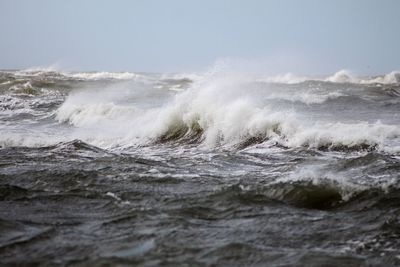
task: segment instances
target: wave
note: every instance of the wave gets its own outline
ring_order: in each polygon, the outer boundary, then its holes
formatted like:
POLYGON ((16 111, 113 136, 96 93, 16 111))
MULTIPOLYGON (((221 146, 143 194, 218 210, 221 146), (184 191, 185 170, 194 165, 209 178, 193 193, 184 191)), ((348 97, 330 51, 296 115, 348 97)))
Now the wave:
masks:
POLYGON ((205 76, 201 73, 197 73, 193 72, 194 73, 170 73, 162 74, 161 76, 161 80, 184 80, 195 81, 199 81, 203 79, 204 77, 205 76))
MULTIPOLYGON (((346 150, 375 149, 389 151, 400 151, 400 128, 397 124, 386 124, 379 121, 371 122, 360 122, 320 121, 306 118, 290 109, 276 109, 259 101, 259 95, 250 93, 242 88, 247 87, 247 83, 234 78, 224 78, 213 77, 194 84, 190 89, 179 93, 171 100, 159 106, 147 108, 138 106, 133 103, 120 105, 118 97, 108 102, 104 100, 93 103, 95 97, 87 93, 78 93, 69 97, 57 111, 57 121, 70 124, 86 132, 82 137, 86 140, 102 146, 133 146, 150 144, 156 142, 195 142, 207 147, 245 147, 256 143, 275 144, 288 148, 299 147, 334 150, 346 150)), ((97 96, 100 92, 94 92, 97 96)))
MULTIPOLYGON (((72 132, 68 137, 52 138, 43 137, 43 143, 48 144, 47 139, 65 141, 77 139, 105 148, 121 148, 148 145, 161 142, 197 144, 206 147, 226 147, 240 149, 262 143, 267 146, 274 145, 290 148, 302 147, 325 150, 370 150, 374 149, 396 153, 400 151, 400 128, 394 116, 392 120, 379 121, 380 116, 368 113, 368 118, 363 116, 346 118, 337 113, 330 117, 329 110, 334 110, 337 105, 358 105, 362 113, 366 107, 386 108, 385 112, 393 112, 398 94, 396 87, 360 86, 352 90, 345 85, 340 85, 335 83, 362 82, 346 71, 340 71, 334 75, 323 79, 327 84, 314 83, 289 86, 285 83, 307 81, 307 78, 287 75, 275 80, 264 80, 271 83, 278 82, 284 85, 264 84, 254 80, 254 76, 234 75, 228 73, 210 72, 196 77, 189 81, 182 76, 154 76, 154 83, 122 82, 92 83, 63 81, 58 83, 53 80, 21 79, 14 83, 5 85, 6 95, 1 106, 5 117, 14 112, 27 113, 27 108, 39 110, 40 117, 47 111, 52 117, 57 106, 55 119, 72 132), (55 90, 61 85, 62 94, 55 90), (382 107, 382 103, 391 105, 382 107)), ((89 79, 108 79, 105 77, 137 77, 131 73, 102 73, 83 72, 72 74, 89 79)), ((38 144, 41 138, 21 138, 16 135, 14 143, 12 136, 2 136, 0 140, 3 144, 38 144)), ((391 82, 396 79, 397 71, 382 77, 382 82, 391 82)))
POLYGON ((400 192, 397 186, 390 186, 386 188, 376 185, 361 186, 341 181, 338 177, 332 178, 322 178, 313 181, 308 179, 296 181, 294 180, 287 180, 283 182, 277 182, 264 186, 253 187, 240 184, 231 186, 215 193, 210 197, 217 201, 223 198, 227 198, 231 201, 234 200, 244 203, 262 203, 271 205, 271 202, 280 202, 302 208, 323 210, 340 209, 350 210, 354 209, 359 210, 363 208, 368 209, 372 206, 387 206, 388 199, 398 199, 400 192))
POLYGON ((45 74, 58 73, 60 73, 60 69, 56 66, 54 65, 50 65, 52 66, 42 67, 33 67, 13 72, 15 75, 20 76, 37 76, 45 74))
MULTIPOLYGON (((227 198, 231 200, 249 203, 266 203, 270 204, 277 201, 303 208, 318 209, 326 210, 338 208, 351 209, 354 207, 358 209, 365 207, 369 208, 373 205, 378 205, 382 199, 384 203, 386 198, 392 194, 398 195, 400 192, 399 187, 399 183, 393 179, 381 178, 370 180, 366 183, 362 172, 355 175, 357 177, 348 177, 353 173, 348 170, 356 166, 349 167, 345 171, 332 169, 328 170, 326 166, 308 165, 275 179, 258 183, 250 182, 244 179, 235 184, 223 188, 215 192, 210 196, 214 201, 218 201, 222 198, 227 198)), ((368 169, 371 174, 378 163, 387 167, 393 160, 388 157, 386 160, 384 155, 371 152, 359 157, 344 159, 346 165, 358 161, 357 167, 361 169, 368 169)), ((337 169, 342 164, 332 163, 337 169)), ((396 162, 392 166, 398 166, 396 162)))
POLYGON ((353 76, 349 71, 345 70, 340 70, 333 75, 326 78, 324 81, 336 83, 357 83, 359 82, 358 79, 353 76))
POLYGON ((326 81, 334 82, 339 83, 346 83, 367 84, 393 84, 400 83, 400 72, 398 71, 393 71, 387 74, 380 76, 364 78, 362 77, 357 77, 350 72, 345 70, 342 70, 327 78, 326 81))
POLYGON ((379 76, 374 78, 372 78, 365 80, 361 80, 360 83, 369 84, 377 83, 378 84, 391 84, 400 83, 400 71, 393 71, 383 76, 379 76))
POLYGON ((199 140, 209 147, 222 146, 239 146, 244 147, 262 142, 275 143, 287 147, 305 147, 321 149, 342 150, 355 149, 384 148, 386 141, 400 137, 400 130, 398 126, 383 124, 379 122, 373 123, 364 122, 351 124, 341 123, 316 123, 309 125, 302 125, 299 120, 293 114, 262 109, 251 108, 246 102, 237 101, 226 107, 208 112, 204 110, 200 113, 194 110, 186 110, 182 107, 177 106, 164 109, 142 110, 132 107, 119 107, 112 103, 80 106, 63 105, 57 112, 57 119, 61 122, 67 122, 75 126, 96 130, 98 137, 111 140, 119 139, 126 145, 140 145, 160 141, 166 141, 199 140))
POLYGON ((327 77, 304 76, 298 75, 291 73, 283 74, 275 76, 271 76, 260 78, 258 80, 266 83, 297 84, 312 81, 322 82, 339 83, 367 84, 395 84, 400 83, 400 71, 393 71, 387 74, 381 76, 363 77, 358 77, 350 71, 346 70, 339 70, 339 71, 327 77))
POLYGON ((78 79, 91 80, 111 79, 122 80, 130 80, 140 78, 144 76, 139 74, 130 72, 79 72, 77 73, 63 73, 65 76, 78 79))
POLYGON ((17 83, 13 85, 9 84, 11 85, 8 90, 14 95, 15 95, 36 96, 54 93, 42 87, 39 87, 32 84, 32 82, 28 81, 27 82, 21 83, 17 83))
POLYGON ((14 75, 17 77, 35 77, 50 76, 54 78, 58 77, 65 78, 83 80, 130 80, 139 79, 144 77, 144 75, 132 72, 107 72, 103 71, 99 72, 98 71, 78 72, 63 71, 58 68, 53 66, 47 67, 35 67, 22 70, 12 71, 3 71, 1 72, 14 75))
POLYGON ((134 107, 124 107, 118 106, 112 103, 98 103, 94 104, 85 104, 84 106, 74 105, 70 105, 64 104, 58 111, 57 115, 58 120, 63 121, 68 121, 72 124, 76 126, 82 126, 95 125, 100 122, 105 120, 114 121, 116 120, 121 121, 128 121, 138 110, 134 107))
MULTIPOLYGON (((292 73, 288 73, 271 76, 255 77, 255 80, 260 82, 284 84, 297 84, 311 81, 337 83, 371 84, 396 84, 400 83, 400 71, 395 71, 379 76, 358 76, 348 70, 342 69, 331 75, 325 77, 321 76, 315 76, 299 75, 292 73)), ((57 76, 72 79, 85 80, 127 80, 150 79, 150 76, 142 73, 128 72, 113 72, 99 71, 75 72, 63 71, 53 65, 49 67, 37 67, 14 71, 0 71, 3 73, 13 74, 20 77, 36 77, 46 75, 57 76)), ((215 73, 219 71, 209 71, 203 72, 161 74, 160 79, 163 80, 187 80, 196 82, 200 81, 206 77, 211 73, 215 73)))
POLYGON ((313 79, 311 77, 303 76, 299 76, 292 73, 287 73, 285 74, 278 75, 276 76, 272 76, 261 78, 258 79, 258 81, 269 83, 274 83, 291 84, 295 84, 302 83, 313 79))
POLYGON ((69 136, 51 135, 45 133, 37 132, 33 132, 28 136, 26 133, 14 131, 7 133, 8 132, 3 133, 0 137, 0 148, 15 147, 41 147, 53 145, 58 143, 65 142, 67 137, 70 141, 69 136))

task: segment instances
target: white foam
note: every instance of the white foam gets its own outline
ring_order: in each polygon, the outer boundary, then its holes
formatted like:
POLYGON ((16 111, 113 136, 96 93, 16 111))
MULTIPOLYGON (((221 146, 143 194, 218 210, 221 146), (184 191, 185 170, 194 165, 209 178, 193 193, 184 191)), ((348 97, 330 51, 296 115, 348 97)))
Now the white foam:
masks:
POLYGON ((355 75, 355 74, 348 70, 340 70, 332 75, 325 77, 326 78, 313 76, 297 75, 292 73, 288 73, 274 76, 269 76, 258 78, 258 81, 270 83, 291 84, 295 84, 302 83, 308 81, 318 81, 336 83, 343 83, 366 84, 393 84, 400 83, 400 71, 393 71, 387 74, 381 76, 369 77, 359 77, 355 75))
POLYGON ((279 99, 284 100, 292 102, 301 102, 307 104, 321 104, 329 100, 338 98, 345 95, 341 92, 334 91, 330 92, 320 92, 317 90, 309 89, 309 90, 279 91, 275 91, 270 93, 265 99, 272 99, 270 100, 279 99))
POLYGON ((59 72, 60 70, 60 68, 56 65, 49 65, 51 66, 43 67, 33 67, 21 70, 14 72, 15 75, 20 76, 38 76, 47 73, 59 72))
POLYGON ((8 129, 1 128, 2 133, 0 136, 0 147, 14 147, 18 146, 33 147, 39 147, 53 145, 64 141, 71 140, 70 136, 55 134, 50 134, 46 132, 40 131, 31 131, 30 134, 25 134, 27 133, 23 131, 13 130, 11 131, 8 129))
POLYGON ((177 80, 181 80, 185 79, 193 81, 198 81, 202 79, 204 77, 203 74, 194 72, 191 73, 189 72, 185 73, 178 73, 162 74, 161 77, 162 80, 169 79, 177 80))
POLYGON ((89 80, 114 79, 112 80, 129 80, 140 79, 145 78, 145 75, 140 74, 132 72, 111 72, 101 71, 73 72, 61 70, 57 65, 53 65, 46 67, 34 67, 13 72, 9 72, 17 76, 25 77, 26 76, 32 77, 33 76, 39 76, 44 74, 55 73, 67 77, 76 79, 89 80))
POLYGON ((77 73, 62 73, 66 76, 79 79, 92 80, 109 79, 126 80, 135 79, 143 77, 142 75, 136 73, 128 72, 81 72, 77 73))

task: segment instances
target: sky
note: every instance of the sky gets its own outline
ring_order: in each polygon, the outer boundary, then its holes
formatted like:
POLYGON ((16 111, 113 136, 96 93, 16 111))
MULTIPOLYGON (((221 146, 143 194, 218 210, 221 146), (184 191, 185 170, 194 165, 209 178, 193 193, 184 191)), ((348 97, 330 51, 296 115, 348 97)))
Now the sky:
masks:
POLYGON ((219 60, 229 59, 238 62, 252 62, 261 69, 274 73, 324 74, 346 69, 365 74, 380 74, 400 69, 400 0, 394 0, 195 0, 67 0, 0 0, 0 69, 19 69, 54 66, 58 68, 72 70, 175 72, 201 70, 219 60))

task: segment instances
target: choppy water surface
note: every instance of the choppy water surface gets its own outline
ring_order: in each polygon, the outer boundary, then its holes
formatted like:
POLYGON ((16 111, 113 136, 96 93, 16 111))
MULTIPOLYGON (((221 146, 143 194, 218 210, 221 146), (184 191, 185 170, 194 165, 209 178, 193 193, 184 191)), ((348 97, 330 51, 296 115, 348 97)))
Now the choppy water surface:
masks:
POLYGON ((220 73, 186 74, 178 75, 92 72, 88 73, 67 73, 39 70, 31 71, 0 71, 0 261, 1 265, 139 266, 400 266, 400 76, 395 72, 379 77, 353 77, 342 71, 328 77, 315 79, 290 75, 271 77, 253 77, 220 73))

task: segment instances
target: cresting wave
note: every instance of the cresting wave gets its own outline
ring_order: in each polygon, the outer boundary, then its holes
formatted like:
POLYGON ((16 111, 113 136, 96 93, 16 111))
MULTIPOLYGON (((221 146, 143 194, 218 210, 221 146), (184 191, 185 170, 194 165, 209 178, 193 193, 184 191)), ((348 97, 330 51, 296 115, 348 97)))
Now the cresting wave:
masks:
MULTIPOLYGON (((306 147, 322 149, 344 150, 353 149, 375 149, 391 152, 400 152, 400 127, 396 124, 389 124, 379 121, 334 121, 314 120, 303 116, 288 106, 274 107, 260 99, 271 99, 270 91, 251 90, 249 81, 240 78, 212 76, 195 83, 188 90, 178 93, 160 106, 152 107, 142 107, 134 103, 115 104, 122 101, 125 96, 116 94, 111 102, 109 97, 98 99, 99 91, 93 92, 96 96, 86 92, 78 92, 69 96, 62 106, 58 109, 56 117, 58 121, 69 123, 76 127, 77 137, 94 144, 105 147, 125 147, 146 145, 158 142, 197 143, 205 147, 234 147, 239 148, 260 143, 267 145, 277 145, 285 147, 306 147)), ((327 98, 333 97, 329 91, 327 98)), ((333 96, 340 97, 341 93, 333 96)))
POLYGON ((285 147, 306 147, 322 149, 344 150, 349 149, 376 149, 393 152, 400 152, 400 146, 390 146, 390 141, 400 138, 400 129, 394 125, 388 125, 378 122, 373 124, 365 123, 346 124, 342 123, 317 123, 313 125, 304 125, 290 113, 275 112, 264 109, 252 109, 247 103, 239 101, 220 109, 214 109, 213 114, 208 111, 202 114, 192 110, 182 111, 186 107, 172 106, 164 110, 136 111, 128 108, 118 108, 109 104, 85 107, 78 107, 72 108, 65 105, 58 110, 57 117, 60 122, 68 122, 76 126, 87 128, 97 132, 94 136, 83 136, 84 140, 108 147, 119 146, 132 146, 143 145, 159 141, 194 142, 200 142, 208 147, 225 146, 244 147, 258 143, 273 144, 278 144, 285 147), (140 118, 129 114, 145 114, 140 118))

